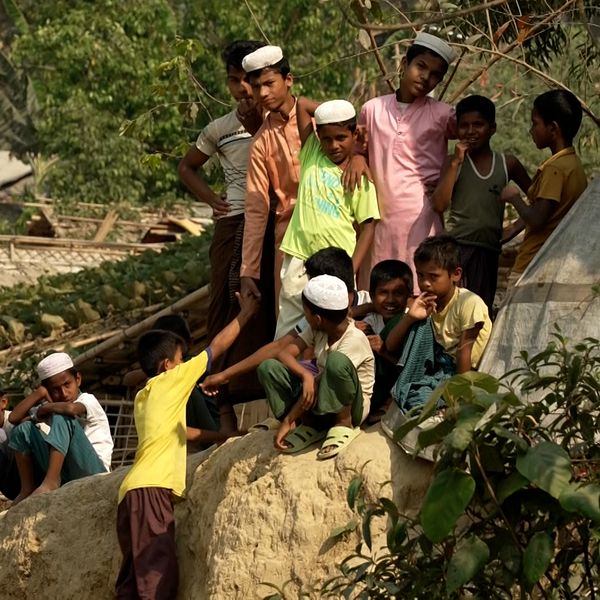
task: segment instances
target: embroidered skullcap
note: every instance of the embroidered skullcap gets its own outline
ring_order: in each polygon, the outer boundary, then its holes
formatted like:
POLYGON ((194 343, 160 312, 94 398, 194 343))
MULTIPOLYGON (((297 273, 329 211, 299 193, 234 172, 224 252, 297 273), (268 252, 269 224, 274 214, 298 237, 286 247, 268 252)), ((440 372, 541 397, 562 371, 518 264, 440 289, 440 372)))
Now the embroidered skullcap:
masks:
POLYGON ((318 125, 323 125, 333 123, 341 123, 347 121, 356 117, 356 112, 352 104, 345 100, 340 100, 336 99, 322 103, 317 108, 314 113, 315 123, 318 125))
POLYGON ((53 376, 73 368, 74 364, 71 358, 68 354, 61 352, 57 352, 46 357, 39 362, 37 366, 37 373, 40 380, 43 381, 53 376))
POLYGON ((449 44, 437 36, 424 32, 419 32, 413 41, 413 43, 433 51, 449 64, 454 60, 456 56, 454 51, 449 44))
POLYGON ((281 48, 277 46, 264 46, 245 56, 242 61, 242 67, 246 73, 248 73, 275 65, 283 59, 283 53, 281 48))
POLYGON ((347 309, 349 304, 348 291, 346 286, 340 278, 324 274, 310 279, 304 289, 303 293, 306 299, 319 308, 331 310, 340 310, 347 309))

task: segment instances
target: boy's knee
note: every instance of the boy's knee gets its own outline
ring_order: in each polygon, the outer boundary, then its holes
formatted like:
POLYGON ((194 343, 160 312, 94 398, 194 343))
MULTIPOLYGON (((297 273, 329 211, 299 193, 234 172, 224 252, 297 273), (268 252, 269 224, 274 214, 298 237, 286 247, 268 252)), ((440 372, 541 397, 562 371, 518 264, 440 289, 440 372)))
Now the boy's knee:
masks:
POLYGON ((270 358, 263 361, 257 368, 257 375, 260 383, 263 384, 263 382, 271 378, 274 371, 281 364, 278 360, 273 358, 270 358))
POLYGON ((29 452, 30 440, 32 431, 35 427, 34 423, 30 421, 24 421, 13 428, 10 434, 9 445, 10 448, 19 452, 25 453, 29 452))
POLYGON ((347 378, 349 374, 354 368, 354 366, 350 359, 343 353, 337 351, 333 351, 328 354, 325 369, 328 376, 347 378))

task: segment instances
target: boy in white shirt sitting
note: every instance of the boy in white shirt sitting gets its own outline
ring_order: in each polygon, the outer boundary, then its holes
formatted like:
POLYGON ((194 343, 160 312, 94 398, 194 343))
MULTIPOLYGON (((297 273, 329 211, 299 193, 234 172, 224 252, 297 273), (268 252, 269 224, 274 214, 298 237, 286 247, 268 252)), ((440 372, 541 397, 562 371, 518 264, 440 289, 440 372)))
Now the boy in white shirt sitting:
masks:
POLYGON ((80 392, 81 376, 77 371, 70 356, 64 353, 53 353, 42 360, 37 367, 37 373, 42 384, 14 408, 9 417, 10 422, 16 426, 11 433, 9 445, 14 451, 22 489, 12 505, 18 503, 30 495, 52 491, 66 482, 86 476, 109 471, 113 447, 108 420, 97 399, 91 394, 80 392), (40 471, 44 474, 43 479, 37 486, 36 476, 40 471))

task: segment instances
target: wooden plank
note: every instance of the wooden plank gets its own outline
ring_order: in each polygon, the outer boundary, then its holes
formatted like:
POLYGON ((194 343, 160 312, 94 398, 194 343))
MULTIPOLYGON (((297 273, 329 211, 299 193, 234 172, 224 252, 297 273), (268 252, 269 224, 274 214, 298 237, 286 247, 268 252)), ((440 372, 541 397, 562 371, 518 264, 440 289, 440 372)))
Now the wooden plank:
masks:
POLYGON ((103 242, 106 238, 115 224, 118 219, 118 211, 113 209, 107 212, 95 235, 94 236, 93 241, 98 242, 103 242))

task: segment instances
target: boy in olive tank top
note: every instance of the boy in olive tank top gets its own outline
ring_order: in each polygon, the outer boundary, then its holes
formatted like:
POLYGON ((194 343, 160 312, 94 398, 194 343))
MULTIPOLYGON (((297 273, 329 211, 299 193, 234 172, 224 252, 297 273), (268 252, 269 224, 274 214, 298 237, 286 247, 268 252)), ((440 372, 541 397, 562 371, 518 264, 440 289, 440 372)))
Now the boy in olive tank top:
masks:
POLYGON ((496 130, 494 103, 487 97, 472 95, 460 101, 456 108, 458 139, 454 154, 448 157, 443 167, 438 185, 432 197, 433 208, 440 213, 447 211, 445 222, 446 231, 458 241, 463 274, 462 285, 477 294, 485 301, 491 316, 497 282, 498 264, 503 230, 504 204, 500 199, 501 191, 511 179, 525 192, 530 184, 530 179, 525 169, 518 159, 512 155, 495 152, 490 148, 490 140, 496 130))

